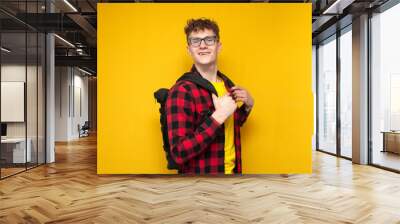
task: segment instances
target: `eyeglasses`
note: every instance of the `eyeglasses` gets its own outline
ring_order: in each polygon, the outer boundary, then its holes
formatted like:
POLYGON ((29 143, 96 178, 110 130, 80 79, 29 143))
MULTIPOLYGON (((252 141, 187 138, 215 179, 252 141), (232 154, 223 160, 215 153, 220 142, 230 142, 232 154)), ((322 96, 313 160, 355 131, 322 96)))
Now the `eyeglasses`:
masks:
POLYGON ((204 40, 204 43, 208 46, 213 46, 216 42, 217 41, 217 37, 215 36, 207 36, 203 38, 188 38, 188 42, 191 46, 195 47, 199 47, 200 46, 202 41, 204 40))

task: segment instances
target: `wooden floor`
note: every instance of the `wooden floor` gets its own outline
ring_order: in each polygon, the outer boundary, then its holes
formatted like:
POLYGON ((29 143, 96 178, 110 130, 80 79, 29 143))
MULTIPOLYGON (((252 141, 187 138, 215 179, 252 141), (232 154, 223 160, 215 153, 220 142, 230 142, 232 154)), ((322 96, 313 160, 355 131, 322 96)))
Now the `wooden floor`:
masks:
POLYGON ((291 175, 287 177, 278 175, 245 175, 241 177, 195 177, 130 175, 96 176, 96 142, 94 136, 68 144, 58 144, 56 148, 56 163, 39 167, 0 181, 0 223, 180 223, 351 223, 400 223, 400 175, 369 166, 354 165, 349 161, 318 152, 314 152, 314 173, 310 175, 291 175))
POLYGON ((19 167, 13 167, 1 168, 1 178, 5 178, 9 176, 14 175, 21 172, 26 171, 28 169, 32 169, 36 167, 38 165, 36 164, 30 164, 28 163, 26 168, 24 164, 20 165, 17 166, 19 167))
POLYGON ((1 176, 2 178, 18 173, 26 170, 25 166, 24 168, 1 168, 1 176))
POLYGON ((379 165, 386 167, 388 167, 396 170, 400 170, 400 155, 395 153, 387 152, 382 152, 378 150, 375 150, 373 156, 373 163, 379 165))

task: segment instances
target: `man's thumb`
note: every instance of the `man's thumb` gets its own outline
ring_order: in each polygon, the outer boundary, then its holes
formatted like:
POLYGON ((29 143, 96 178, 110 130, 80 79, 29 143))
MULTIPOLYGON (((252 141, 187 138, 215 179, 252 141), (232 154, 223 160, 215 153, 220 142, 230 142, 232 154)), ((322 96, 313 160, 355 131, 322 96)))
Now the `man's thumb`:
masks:
POLYGON ((213 101, 216 101, 218 97, 214 94, 212 94, 212 97, 213 101))

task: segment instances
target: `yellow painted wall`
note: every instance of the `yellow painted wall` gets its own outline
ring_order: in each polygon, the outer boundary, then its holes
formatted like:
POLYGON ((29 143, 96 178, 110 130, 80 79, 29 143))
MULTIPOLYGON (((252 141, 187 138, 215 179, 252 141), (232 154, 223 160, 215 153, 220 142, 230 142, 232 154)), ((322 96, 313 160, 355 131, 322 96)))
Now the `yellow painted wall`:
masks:
POLYGON ((247 122, 242 129, 242 152, 243 173, 311 173, 313 120, 313 109, 311 63, 311 4, 226 3, 208 4, 164 4, 150 3, 120 4, 100 3, 98 9, 98 174, 145 174, 176 173, 167 170, 160 131, 158 106, 153 97, 153 92, 161 87, 171 87, 180 75, 191 68, 192 61, 186 50, 186 43, 183 29, 188 18, 208 17, 216 20, 220 27, 222 50, 219 59, 219 68, 237 84, 247 88, 255 98, 255 106, 247 122))

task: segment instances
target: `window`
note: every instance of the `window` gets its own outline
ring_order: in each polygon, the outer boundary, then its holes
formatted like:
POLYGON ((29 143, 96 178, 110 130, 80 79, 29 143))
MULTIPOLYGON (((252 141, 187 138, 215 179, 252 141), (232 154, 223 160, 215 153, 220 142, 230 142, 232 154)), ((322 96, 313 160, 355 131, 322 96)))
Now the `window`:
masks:
POLYGON ((345 157, 352 158, 352 38, 351 25, 342 32, 340 39, 340 123, 340 137, 341 141, 340 154, 345 157))
POLYGON ((332 153, 336 153, 336 36, 333 36, 323 43, 319 45, 318 52, 318 121, 318 149, 332 153))
POLYGON ((400 64, 398 59, 400 58, 400 31, 398 28, 398 23, 400 20, 400 4, 399 4, 381 13, 373 15, 371 19, 371 54, 371 103, 372 107, 371 116, 372 153, 371 156, 373 164, 397 170, 400 170, 400 133, 392 132, 400 129, 400 64))

